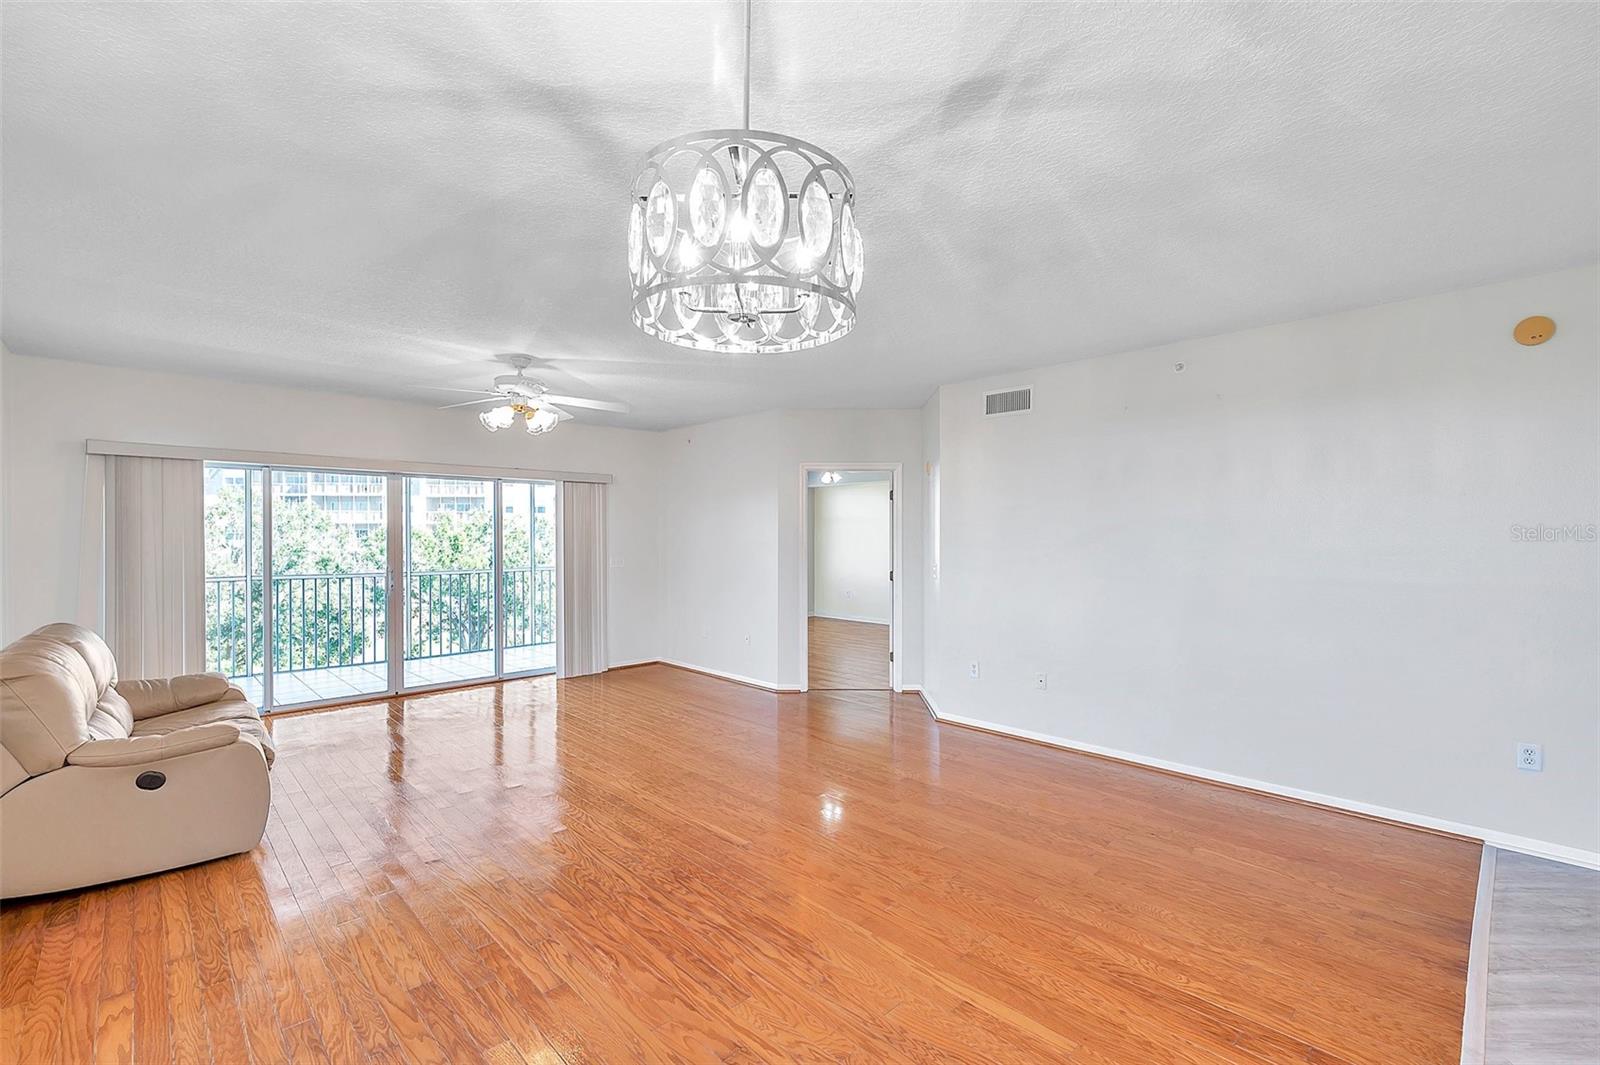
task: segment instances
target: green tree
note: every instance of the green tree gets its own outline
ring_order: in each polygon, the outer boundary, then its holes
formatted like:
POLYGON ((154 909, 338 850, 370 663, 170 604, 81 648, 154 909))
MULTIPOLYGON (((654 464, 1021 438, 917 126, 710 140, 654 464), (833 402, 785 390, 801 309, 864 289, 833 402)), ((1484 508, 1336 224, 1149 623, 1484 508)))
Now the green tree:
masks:
MULTIPOLYGON (((273 501, 274 664, 280 669, 319 668, 382 660, 386 625, 385 525, 358 532, 309 499, 273 501)), ((405 647, 413 657, 486 650, 492 646, 494 615, 492 598, 492 511, 485 508, 465 512, 437 511, 411 529, 405 647)), ((244 493, 236 486, 219 489, 204 514, 206 566, 207 582, 208 666, 236 676, 261 672, 263 643, 261 510, 259 490, 255 493, 250 537, 246 537, 244 493)), ((533 542, 520 522, 507 522, 503 532, 505 613, 509 646, 554 641, 554 579, 536 568, 553 562, 553 523, 538 521, 533 542)))
MULTIPOLYGON (((433 512, 422 526, 412 525, 407 612, 409 653, 414 657, 482 651, 493 647, 494 607, 490 592, 492 585, 493 517, 489 509, 433 512)), ((515 646, 531 642, 549 642, 553 635, 540 641, 540 633, 553 633, 553 627, 528 623, 530 597, 537 595, 538 573, 527 572, 531 546, 527 529, 508 521, 502 530, 504 567, 503 589, 508 644, 515 646)))

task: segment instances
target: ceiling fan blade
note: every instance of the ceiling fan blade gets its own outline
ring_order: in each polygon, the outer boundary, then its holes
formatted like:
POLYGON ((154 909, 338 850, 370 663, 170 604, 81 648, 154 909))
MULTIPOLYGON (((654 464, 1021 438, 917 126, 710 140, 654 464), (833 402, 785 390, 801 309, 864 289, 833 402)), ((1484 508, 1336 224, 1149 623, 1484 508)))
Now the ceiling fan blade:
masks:
POLYGON ((445 410, 491 403, 505 403, 509 405, 511 401, 507 397, 499 395, 492 396, 464 402, 446 405, 435 409, 441 410, 445 410))
POLYGON ((539 405, 542 409, 546 409, 551 411, 557 415, 560 421, 564 421, 573 419, 574 415, 552 403, 543 400, 539 405))
POLYGON ((628 413, 631 409, 627 404, 562 395, 550 393, 545 393, 541 398, 547 401, 575 407, 618 413, 628 413))
POLYGON ((425 385, 424 387, 431 390, 483 395, 491 394, 491 390, 480 388, 464 388, 444 386, 425 385))

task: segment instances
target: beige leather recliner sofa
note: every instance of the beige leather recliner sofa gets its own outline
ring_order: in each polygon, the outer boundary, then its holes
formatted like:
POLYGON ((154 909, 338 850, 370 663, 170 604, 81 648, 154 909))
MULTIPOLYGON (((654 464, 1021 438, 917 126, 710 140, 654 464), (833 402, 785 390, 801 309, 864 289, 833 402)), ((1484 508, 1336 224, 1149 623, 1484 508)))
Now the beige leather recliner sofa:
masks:
POLYGON ((268 773, 275 749, 255 707, 220 674, 187 675, 165 680, 118 681, 112 654, 103 640, 90 629, 65 623, 45 626, 0 650, 0 899, 102 883, 177 867, 253 849, 264 832, 270 797, 268 773))

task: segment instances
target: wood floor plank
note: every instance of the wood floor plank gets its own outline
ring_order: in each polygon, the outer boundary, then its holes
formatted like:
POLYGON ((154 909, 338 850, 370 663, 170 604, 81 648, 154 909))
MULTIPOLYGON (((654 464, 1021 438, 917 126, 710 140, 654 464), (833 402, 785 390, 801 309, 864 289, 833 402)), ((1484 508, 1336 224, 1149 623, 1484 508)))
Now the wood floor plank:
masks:
POLYGON ((73 955, 66 992, 66 1007, 62 1025, 62 1058, 68 1062, 93 1060, 96 1034, 100 1026, 100 1002, 103 986, 104 970, 103 966, 108 892, 92 892, 82 896, 73 944, 73 955))
POLYGON ((102 999, 99 1004, 95 1036, 93 1041, 92 1060, 100 1065, 123 1065, 133 1062, 133 1030, 134 994, 130 989, 102 999))
POLYGON ((890 627, 886 625, 812 616, 808 620, 808 687, 812 690, 848 689, 853 690, 885 690, 890 687, 891 669, 889 656, 891 649, 890 627))
MULTIPOLYGON (((67 1000, 75 943, 79 896, 69 895, 49 901, 40 935, 39 958, 27 996, 18 1005, 15 1045, 19 1061, 46 1062, 59 1060, 62 1055, 62 1028, 68 1007, 67 1000)), ((0 916, 0 925, 15 911, 9 907, 0 916)))
MULTIPOLYGON (((171 1031, 173 1060, 181 1065, 201 1065, 210 1060, 210 1041, 202 987, 197 960, 193 952, 167 959, 167 986, 170 994, 169 1007, 172 1016, 171 1031)), ((170 914, 166 917, 169 923, 182 915, 170 914)))
POLYGON ((31 995, 34 976, 37 970, 47 907, 42 901, 30 900, 6 906, 6 910, 11 916, 4 935, 0 937, 0 1009, 8 1009, 21 1004, 31 995))
MULTIPOLYGON (((167 1061, 173 1059, 167 973, 166 934, 160 900, 159 878, 146 878, 133 884, 134 1008, 134 1056, 141 1061, 167 1061)), ((82 897, 86 898, 99 893, 86 891, 82 897)))
POLYGON ((252 853, 106 888, 6 904, 0 918, 0 1061, 110 1060, 530 1063, 722 1061, 1318 1063, 1344 1065, 1452 1060, 1458 1044, 1477 845, 932 722, 918 698, 860 689, 776 695, 663 666, 558 682, 543 678, 271 720, 278 752, 266 838, 252 853))

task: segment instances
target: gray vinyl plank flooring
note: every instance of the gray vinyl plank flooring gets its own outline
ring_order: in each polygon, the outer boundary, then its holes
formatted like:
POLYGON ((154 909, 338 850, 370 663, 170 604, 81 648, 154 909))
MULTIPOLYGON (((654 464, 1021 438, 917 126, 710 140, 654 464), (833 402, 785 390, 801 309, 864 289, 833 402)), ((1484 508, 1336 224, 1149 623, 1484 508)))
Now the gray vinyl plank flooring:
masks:
POLYGON ((1497 858, 1490 924, 1484 1048, 1486 1065, 1595 1065, 1600 1062, 1600 872, 1504 851, 1497 858))

